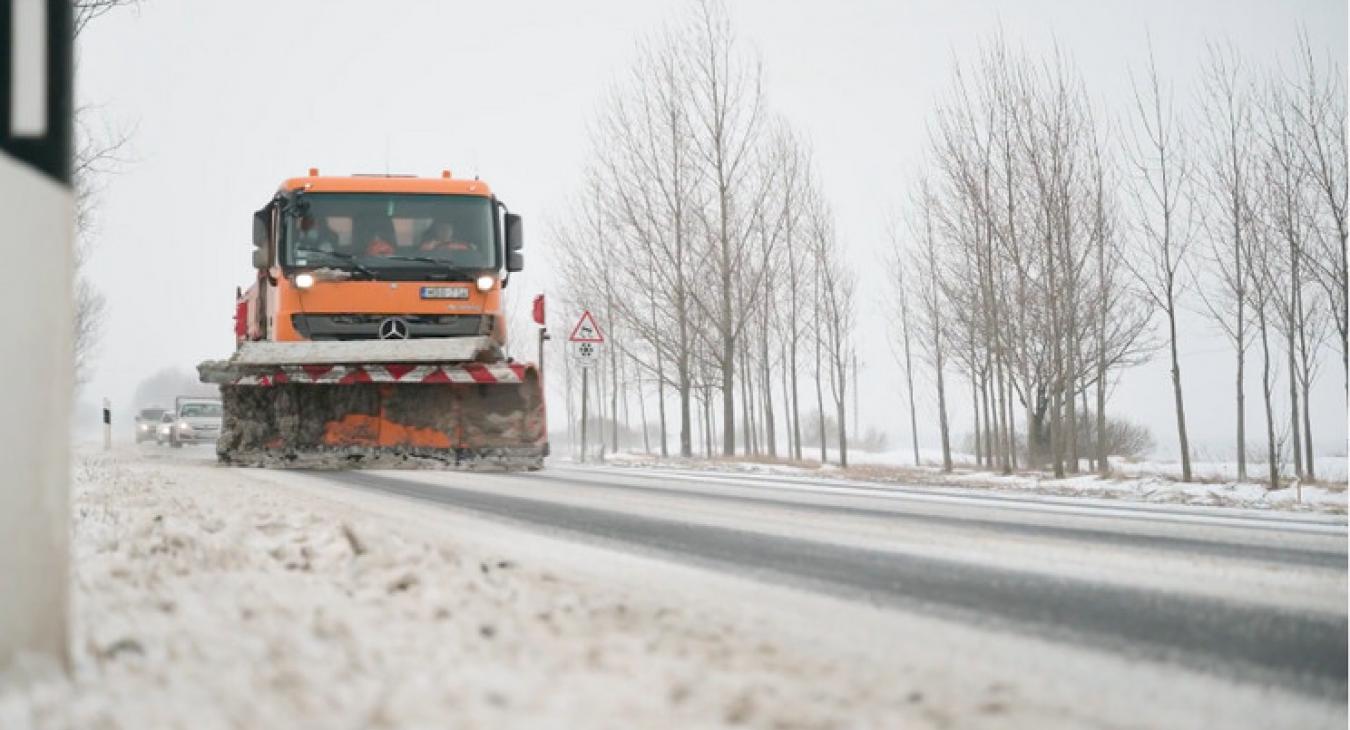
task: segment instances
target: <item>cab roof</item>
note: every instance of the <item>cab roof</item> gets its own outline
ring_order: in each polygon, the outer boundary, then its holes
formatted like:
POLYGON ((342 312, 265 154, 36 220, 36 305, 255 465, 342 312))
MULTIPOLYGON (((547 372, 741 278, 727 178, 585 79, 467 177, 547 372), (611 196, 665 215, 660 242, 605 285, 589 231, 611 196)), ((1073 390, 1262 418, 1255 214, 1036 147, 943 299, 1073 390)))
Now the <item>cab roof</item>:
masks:
POLYGON ((317 174, 317 170, 311 170, 311 175, 289 178, 282 183, 280 192, 290 192, 305 190, 311 192, 350 192, 444 194, 472 195, 491 197, 491 191, 487 183, 480 180, 467 180, 450 177, 448 171, 439 177, 419 177, 408 175, 387 175, 383 174, 340 176, 322 176, 317 174))

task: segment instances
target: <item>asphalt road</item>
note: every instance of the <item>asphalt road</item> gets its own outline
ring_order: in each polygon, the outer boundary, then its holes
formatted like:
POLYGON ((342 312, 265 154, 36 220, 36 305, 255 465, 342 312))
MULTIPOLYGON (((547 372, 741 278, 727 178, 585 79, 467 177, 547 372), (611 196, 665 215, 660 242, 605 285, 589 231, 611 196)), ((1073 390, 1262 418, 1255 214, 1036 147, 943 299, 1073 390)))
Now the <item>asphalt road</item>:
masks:
POLYGON ((927 613, 980 627, 1091 647, 1142 661, 1157 661, 1256 685, 1269 685, 1342 704, 1347 696, 1346 528, 1344 518, 1220 509, 1118 504, 1068 498, 989 496, 949 490, 883 487, 767 475, 712 475, 682 471, 554 466, 539 473, 505 474, 367 471, 312 473, 315 479, 425 502, 563 536, 892 608, 927 613))

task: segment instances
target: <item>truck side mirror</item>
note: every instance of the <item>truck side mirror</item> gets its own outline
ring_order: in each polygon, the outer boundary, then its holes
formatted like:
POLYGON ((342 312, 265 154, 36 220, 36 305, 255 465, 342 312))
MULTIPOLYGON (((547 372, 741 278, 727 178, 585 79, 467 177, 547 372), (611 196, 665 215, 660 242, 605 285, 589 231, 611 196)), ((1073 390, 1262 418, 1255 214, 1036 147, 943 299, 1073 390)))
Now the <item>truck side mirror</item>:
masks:
POLYGON ((252 240, 255 248, 263 248, 267 245, 269 237, 270 209, 266 207, 255 212, 253 216, 253 227, 252 240))
POLYGON ((266 269, 270 267, 269 254, 267 248, 254 248, 252 254, 252 264, 255 269, 266 269))
POLYGON ((517 214, 506 213, 504 217, 507 261, 506 266, 508 272, 518 272, 524 269, 524 260, 521 251, 523 247, 523 229, 521 216, 517 214))

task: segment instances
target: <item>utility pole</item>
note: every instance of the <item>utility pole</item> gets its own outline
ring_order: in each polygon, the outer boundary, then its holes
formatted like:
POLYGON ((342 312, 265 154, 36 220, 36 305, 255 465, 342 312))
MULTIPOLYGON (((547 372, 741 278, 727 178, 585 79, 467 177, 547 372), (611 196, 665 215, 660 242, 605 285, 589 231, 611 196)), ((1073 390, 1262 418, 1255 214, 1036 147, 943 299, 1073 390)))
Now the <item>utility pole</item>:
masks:
POLYGON ((24 366, 8 365, 2 369, 8 417, 0 420, 0 471, 6 480, 0 491, 0 533, 5 541, 0 560, 0 674, 20 655, 45 656, 68 667, 69 499, 69 415, 74 387, 72 350, 74 197, 72 187, 72 4, 67 0, 12 0, 0 6, 0 176, 0 221, 4 221, 7 264, 21 274, 0 288, 0 310, 23 314, 12 319, 6 333, 7 352, 24 353, 24 366))
POLYGON ((584 464, 586 460, 587 440, 588 408, 588 382, 589 366, 582 366, 582 373, 581 416, 581 447, 580 460, 584 464))

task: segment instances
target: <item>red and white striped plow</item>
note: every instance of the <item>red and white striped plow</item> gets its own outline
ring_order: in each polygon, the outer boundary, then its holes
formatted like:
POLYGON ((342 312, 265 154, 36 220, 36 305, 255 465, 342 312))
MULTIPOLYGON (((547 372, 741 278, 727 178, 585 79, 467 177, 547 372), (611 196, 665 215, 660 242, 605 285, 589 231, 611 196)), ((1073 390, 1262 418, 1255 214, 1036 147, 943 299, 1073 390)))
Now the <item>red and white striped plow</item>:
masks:
POLYGON ((444 365, 387 364, 332 365, 322 364, 290 365, 261 368, 250 368, 223 383, 229 385, 265 387, 286 384, 349 385, 373 383, 426 384, 517 384, 525 382, 527 369, 534 367, 519 363, 502 363, 488 364, 471 362, 444 365))

